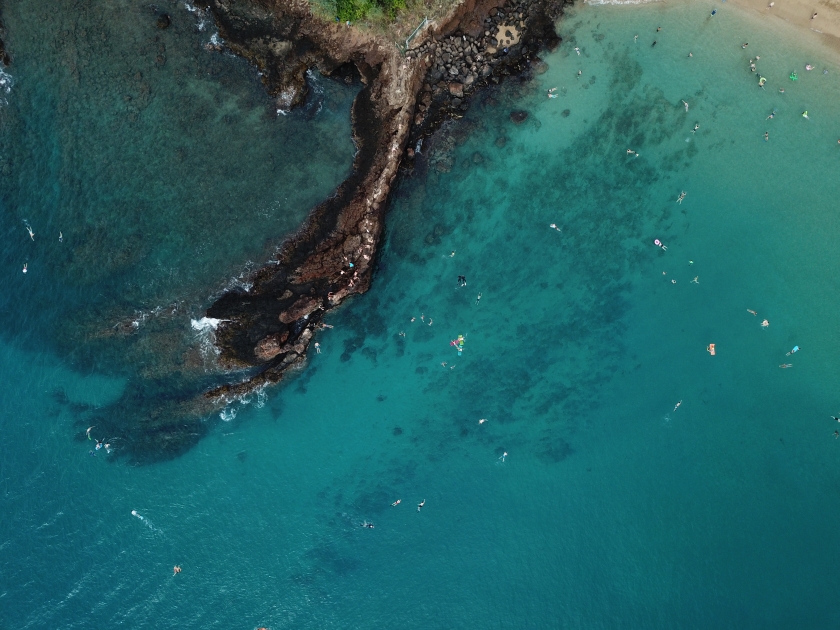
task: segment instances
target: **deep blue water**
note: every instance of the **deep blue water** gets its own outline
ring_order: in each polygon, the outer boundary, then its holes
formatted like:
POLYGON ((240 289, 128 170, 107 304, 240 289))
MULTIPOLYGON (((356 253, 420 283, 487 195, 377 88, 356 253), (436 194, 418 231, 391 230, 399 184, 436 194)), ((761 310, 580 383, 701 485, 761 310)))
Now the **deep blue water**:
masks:
POLYGON ((137 31, 135 44, 106 39, 116 70, 80 70, 84 38, 46 37, 54 63, 25 64, 23 51, 43 48, 14 33, 47 28, 48 11, 36 18, 17 5, 5 9, 15 83, 2 110, 3 187, 3 305, 0 493, 0 627, 441 628, 776 628, 837 626, 837 448, 837 266, 838 63, 834 56, 781 25, 723 7, 712 21, 705 6, 580 7, 558 25, 564 40, 544 75, 479 96, 469 114, 426 144, 424 166, 395 191, 379 273, 370 292, 333 313, 304 372, 206 419, 207 436, 179 458, 146 466, 93 450, 83 431, 98 414, 130 414, 124 394, 131 383, 165 382, 182 352, 184 369, 216 375, 207 335, 190 327, 212 295, 275 245, 265 235, 282 236, 344 175, 352 157, 346 117, 353 92, 324 81, 323 109, 277 118, 248 66, 200 48, 211 32, 198 30, 195 14, 173 11, 176 31, 158 32, 142 6, 126 4, 121 18, 89 9, 85 23, 137 31), (132 47, 168 37, 165 73, 134 121, 121 121, 138 94, 132 47), (303 165, 278 153, 273 171, 266 156, 304 136, 324 152, 303 165), (87 71, 122 97, 78 107, 87 71), (148 146, 185 146, 183 154, 140 149, 176 111, 184 112, 174 131, 148 146), (125 320, 142 322, 132 335, 97 334, 125 320), (143 155, 157 157, 151 193, 143 155), (110 116, 121 120, 107 133, 91 122, 110 116), (531 113, 521 126, 509 121, 512 108, 531 113), (63 249, 48 236, 65 225, 63 249), (466 336, 461 357, 449 343, 466 336), (207 159, 225 150, 227 165, 207 159), (759 53, 758 74, 747 66, 759 53))

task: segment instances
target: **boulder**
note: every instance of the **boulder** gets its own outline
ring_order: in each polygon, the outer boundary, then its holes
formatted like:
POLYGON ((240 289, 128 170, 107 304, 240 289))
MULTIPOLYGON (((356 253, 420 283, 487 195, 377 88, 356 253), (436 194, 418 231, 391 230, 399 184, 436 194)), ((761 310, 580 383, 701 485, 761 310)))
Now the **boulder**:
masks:
POLYGON ((450 95, 456 98, 463 98, 464 92, 463 93, 464 84, 457 82, 452 82, 448 84, 448 88, 450 95))
POLYGON ((297 320, 309 314, 318 308, 321 302, 318 299, 306 296, 302 296, 288 308, 280 314, 279 318, 282 323, 288 324, 297 320))

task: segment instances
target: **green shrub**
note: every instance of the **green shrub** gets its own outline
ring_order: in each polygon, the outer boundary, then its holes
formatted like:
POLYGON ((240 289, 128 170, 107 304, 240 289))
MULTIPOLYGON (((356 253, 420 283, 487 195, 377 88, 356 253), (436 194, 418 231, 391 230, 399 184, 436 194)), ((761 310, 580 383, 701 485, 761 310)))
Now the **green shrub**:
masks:
POLYGON ((353 21, 357 21, 363 19, 371 8, 370 0, 336 0, 336 14, 340 22, 353 21))
POLYGON ((383 10, 389 17, 393 19, 396 15, 397 11, 405 8, 405 0, 377 0, 377 2, 383 10))

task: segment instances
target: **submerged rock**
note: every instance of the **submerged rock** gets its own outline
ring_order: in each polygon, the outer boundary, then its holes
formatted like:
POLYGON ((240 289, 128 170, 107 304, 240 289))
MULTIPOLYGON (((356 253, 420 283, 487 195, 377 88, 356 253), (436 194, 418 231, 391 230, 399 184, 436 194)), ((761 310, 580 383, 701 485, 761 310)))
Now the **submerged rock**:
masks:
POLYGON ((529 115, 527 111, 521 110, 515 110, 510 113, 510 120, 516 124, 520 124, 526 120, 529 115))

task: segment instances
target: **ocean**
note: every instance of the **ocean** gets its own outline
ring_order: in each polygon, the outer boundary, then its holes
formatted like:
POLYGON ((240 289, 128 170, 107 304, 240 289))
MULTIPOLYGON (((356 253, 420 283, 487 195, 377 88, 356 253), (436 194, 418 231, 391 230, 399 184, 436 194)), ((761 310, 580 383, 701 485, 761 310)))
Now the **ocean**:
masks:
POLYGON ((0 403, 0 628, 177 627, 259 628, 836 628, 838 482, 837 319, 831 301, 836 289, 840 69, 835 52, 778 21, 724 4, 577 5, 557 24, 563 42, 532 81, 511 80, 476 96, 468 113, 425 144, 416 171, 396 186, 373 288, 331 314, 305 369, 283 383, 201 417, 194 447, 153 460, 125 456, 117 439, 106 454, 85 437, 110 440, 99 426, 140 418, 185 381, 220 378, 200 317, 214 295, 244 278, 348 172, 352 158, 348 114, 356 88, 312 76, 315 107, 278 116, 252 68, 230 56, 206 50, 213 24, 182 5, 166 5, 174 24, 161 32, 147 5, 127 2, 73 12, 14 4, 4 8, 13 83, 0 110, 0 200, 3 210, 0 359, 7 392, 0 403), (303 138, 312 145, 311 160, 297 159, 303 138), (514 110, 529 112, 521 125, 511 121, 514 110))

